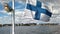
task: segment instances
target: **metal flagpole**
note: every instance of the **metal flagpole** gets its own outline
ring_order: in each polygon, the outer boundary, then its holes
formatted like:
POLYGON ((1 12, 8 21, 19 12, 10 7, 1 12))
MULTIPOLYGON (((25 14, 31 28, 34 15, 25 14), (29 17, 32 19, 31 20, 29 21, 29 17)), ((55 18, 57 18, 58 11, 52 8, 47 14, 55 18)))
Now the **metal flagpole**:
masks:
POLYGON ((15 34, 15 25, 14 27, 15 21, 15 13, 14 4, 15 0, 12 0, 12 2, 13 14, 12 13, 13 17, 12 26, 12 34, 15 34))
MULTIPOLYGON (((14 31, 15 27, 14 25, 15 23, 15 13, 14 4, 15 0, 12 0, 12 6, 13 10, 12 13, 13 11, 12 18, 13 18, 12 25, 12 34, 15 34, 15 29, 14 31)), ((3 1, 2 4, 6 3, 2 0, 3 1)))

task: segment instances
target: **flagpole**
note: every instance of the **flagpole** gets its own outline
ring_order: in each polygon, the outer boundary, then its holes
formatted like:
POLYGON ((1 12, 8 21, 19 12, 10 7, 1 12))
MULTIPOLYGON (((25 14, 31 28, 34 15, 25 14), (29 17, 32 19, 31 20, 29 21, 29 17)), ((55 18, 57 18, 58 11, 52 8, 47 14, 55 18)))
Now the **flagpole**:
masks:
POLYGON ((13 12, 12 16, 13 14, 12 19, 13 17, 12 26, 12 34, 15 34, 15 25, 14 27, 15 21, 15 14, 14 3, 15 0, 12 0, 12 4, 13 12))

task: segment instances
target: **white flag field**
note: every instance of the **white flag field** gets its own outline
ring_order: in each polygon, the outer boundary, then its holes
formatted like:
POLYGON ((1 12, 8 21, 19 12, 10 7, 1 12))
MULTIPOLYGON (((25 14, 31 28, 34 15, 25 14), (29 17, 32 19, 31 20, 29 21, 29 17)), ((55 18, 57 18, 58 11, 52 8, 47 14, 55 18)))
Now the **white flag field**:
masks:
POLYGON ((53 14, 54 14, 58 15, 59 13, 60 12, 56 10, 52 10, 57 8, 54 8, 55 5, 55 7, 59 6, 59 3, 58 5, 56 1, 56 5, 54 1, 54 3, 50 3, 54 0, 52 0, 48 3, 47 1, 49 0, 44 1, 42 0, 43 1, 39 0, 41 1, 37 0, 27 0, 26 2, 27 6, 26 4, 26 9, 24 9, 28 12, 31 12, 32 18, 36 20, 39 20, 47 22, 50 21, 51 18, 53 14))
POLYGON ((43 5, 45 4, 37 0, 27 0, 26 10, 33 12, 35 12, 35 14, 31 14, 35 16, 31 16, 36 20, 40 20, 45 21, 49 21, 52 14, 52 13, 47 5, 43 5))

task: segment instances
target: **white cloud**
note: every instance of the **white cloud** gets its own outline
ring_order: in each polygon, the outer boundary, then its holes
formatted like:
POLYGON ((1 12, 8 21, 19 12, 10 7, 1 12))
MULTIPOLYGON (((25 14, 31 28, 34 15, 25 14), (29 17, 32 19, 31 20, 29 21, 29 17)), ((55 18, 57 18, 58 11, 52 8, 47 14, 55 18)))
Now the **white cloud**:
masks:
POLYGON ((60 0, 38 0, 45 3, 48 2, 56 5, 60 5, 60 0))
POLYGON ((3 24, 10 24, 11 22, 11 18, 7 16, 3 17, 0 18, 0 23, 3 24))
POLYGON ((60 17, 60 16, 57 15, 55 17, 53 16, 51 17, 51 20, 49 22, 44 22, 39 20, 35 20, 30 16, 31 15, 31 12, 28 11, 26 11, 26 14, 24 14, 24 12, 16 12, 16 22, 18 22, 18 23, 59 23, 60 21, 59 21, 60 19, 58 17, 60 17), (18 16, 17 16, 18 15, 18 16), (23 16, 22 15, 23 15, 23 16), (24 16, 25 15, 25 16, 24 16))
POLYGON ((16 0, 14 1, 22 2, 26 2, 26 0, 16 0))
MULTIPOLYGON (((31 12, 27 11, 26 16, 24 16, 25 14, 24 15, 25 12, 17 10, 16 9, 15 16, 15 23, 59 23, 60 22, 59 19, 60 21, 60 16, 59 15, 57 16, 56 14, 56 17, 52 16, 50 21, 49 22, 45 22, 38 20, 34 20, 31 16, 31 12), (30 13, 30 14, 29 15, 29 13, 30 13)), ((6 23, 12 23, 11 20, 12 20, 11 15, 8 13, 6 13, 10 15, 10 16, 8 16, 0 17, 0 23, 3 23, 3 24, 6 23), (5 22, 3 22, 3 21, 4 21, 5 22)), ((34 13, 34 12, 33 11, 33 13, 34 13)))
POLYGON ((5 4, 3 3, 7 3, 12 0, 0 0, 0 3, 5 4))
MULTIPOLYGON (((51 20, 49 22, 44 22, 39 20, 35 20, 33 19, 30 11, 27 11, 27 10, 25 12, 22 11, 16 10, 16 12, 15 12, 15 20, 16 20, 15 22, 17 23, 60 23, 60 15, 55 15, 51 17, 51 20), (25 13, 26 12, 26 13, 25 13)), ((11 20, 12 20, 11 15, 12 13, 8 13, 6 11, 3 10, 2 11, 0 11, 1 14, 1 12, 5 14, 7 14, 11 16, 4 16, 4 17, 0 17, 0 23, 11 23, 11 20)), ((60 10, 57 9, 55 9, 53 11, 54 14, 60 14, 60 12, 59 12, 60 10)), ((24 1, 25 2, 25 0, 21 0, 19 1, 20 2, 20 1, 24 1)), ((52 6, 53 4, 55 5, 54 3, 51 3, 52 6)), ((49 1, 48 3, 50 3, 49 1)), ((17 0, 18 1, 18 0, 17 0)), ((57 4, 57 3, 56 4, 57 4)), ((34 13, 34 12, 33 12, 34 13)))

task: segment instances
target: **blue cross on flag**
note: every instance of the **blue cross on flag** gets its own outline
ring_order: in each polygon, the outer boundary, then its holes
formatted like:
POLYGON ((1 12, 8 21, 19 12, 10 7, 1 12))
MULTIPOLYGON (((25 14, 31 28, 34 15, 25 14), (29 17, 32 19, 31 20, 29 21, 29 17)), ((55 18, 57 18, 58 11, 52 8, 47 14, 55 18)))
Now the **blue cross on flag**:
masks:
POLYGON ((52 14, 49 10, 42 8, 40 7, 42 7, 42 3, 40 1, 36 0, 28 0, 28 2, 26 8, 27 9, 33 11, 35 11, 35 14, 34 19, 37 20, 41 20, 46 22, 49 21, 52 14))

